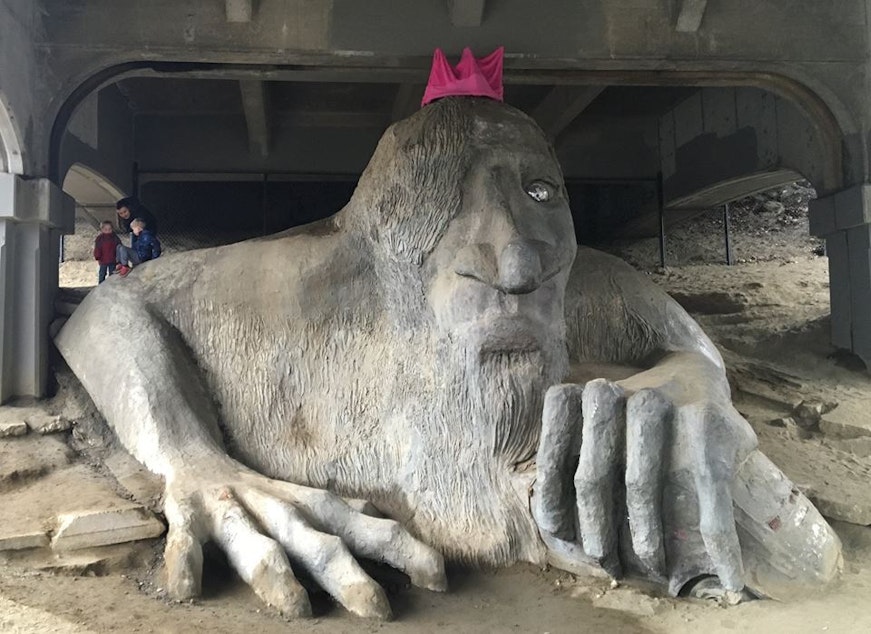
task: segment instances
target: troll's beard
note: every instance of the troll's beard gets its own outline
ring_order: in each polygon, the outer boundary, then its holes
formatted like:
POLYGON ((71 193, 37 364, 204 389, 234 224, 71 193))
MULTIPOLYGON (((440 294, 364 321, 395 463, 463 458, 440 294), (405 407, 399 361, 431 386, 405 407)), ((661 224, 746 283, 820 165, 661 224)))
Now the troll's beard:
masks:
POLYGON ((444 377, 444 382, 428 394, 429 400, 419 403, 417 415, 413 417, 411 448, 403 474, 404 486, 413 515, 408 521, 423 539, 442 551, 448 558, 478 565, 504 565, 518 560, 541 561, 542 549, 526 500, 512 485, 511 470, 516 464, 534 456, 539 440, 544 393, 548 386, 562 379, 567 363, 565 348, 561 340, 557 346, 538 351, 480 353, 474 346, 440 346, 434 356, 437 360, 436 375, 444 377))

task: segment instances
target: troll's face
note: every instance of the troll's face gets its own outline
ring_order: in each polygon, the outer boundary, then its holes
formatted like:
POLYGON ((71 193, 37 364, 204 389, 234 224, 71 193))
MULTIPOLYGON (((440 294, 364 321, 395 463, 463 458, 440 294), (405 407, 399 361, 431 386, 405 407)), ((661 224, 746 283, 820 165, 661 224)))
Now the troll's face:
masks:
POLYGON ((464 149, 465 170, 458 184, 458 209, 422 267, 429 305, 439 334, 482 360, 494 355, 544 354, 547 361, 553 361, 564 340, 563 300, 568 273, 577 251, 574 230, 560 168, 542 131, 518 112, 496 105, 484 109, 470 122, 470 133, 464 149))
POLYGON ((381 272, 392 277, 384 285, 397 291, 389 306, 406 328, 425 322, 434 327, 438 337, 479 354, 540 352, 564 336, 563 291, 576 251, 575 236, 561 171, 548 141, 532 120, 512 107, 485 99, 447 98, 430 105, 386 132, 355 193, 353 221, 368 236, 385 259, 381 272))

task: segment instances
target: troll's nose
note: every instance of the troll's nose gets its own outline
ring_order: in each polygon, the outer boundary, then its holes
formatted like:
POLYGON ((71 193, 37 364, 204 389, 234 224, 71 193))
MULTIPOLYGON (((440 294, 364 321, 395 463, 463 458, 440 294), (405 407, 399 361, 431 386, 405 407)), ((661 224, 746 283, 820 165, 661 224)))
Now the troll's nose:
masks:
POLYGON ((522 294, 531 292, 540 286, 542 278, 542 265, 538 251, 533 245, 525 241, 516 241, 508 244, 504 247, 499 257, 498 267, 499 273, 499 285, 504 292, 515 294, 522 294))

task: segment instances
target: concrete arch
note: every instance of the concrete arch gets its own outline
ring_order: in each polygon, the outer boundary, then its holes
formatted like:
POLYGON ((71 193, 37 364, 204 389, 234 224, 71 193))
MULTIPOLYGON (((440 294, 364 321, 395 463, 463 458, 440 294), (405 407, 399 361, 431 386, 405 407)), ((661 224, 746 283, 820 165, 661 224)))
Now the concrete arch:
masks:
POLYGON ((2 94, 0 94, 0 172, 6 172, 20 175, 24 173, 23 159, 19 135, 13 117, 7 108, 4 101, 2 94))
POLYGON ((786 168, 755 172, 720 181, 684 197, 670 201, 669 210, 693 210, 709 209, 745 196, 751 195, 807 178, 803 173, 786 168))
POLYGON ((81 163, 74 163, 65 174, 62 184, 62 189, 76 201, 77 208, 82 210, 94 222, 113 219, 114 215, 115 202, 125 195, 122 190, 109 179, 97 171, 81 163))
MULTIPOLYGON (((807 120, 819 139, 822 153, 823 175, 815 184, 821 191, 832 191, 842 188, 850 179, 844 164, 844 139, 855 132, 855 122, 849 111, 834 94, 812 76, 794 76, 793 69, 760 70, 759 65, 748 64, 744 71, 739 63, 685 62, 681 70, 665 69, 647 60, 636 60, 631 67, 624 61, 586 60, 584 68, 566 68, 566 60, 529 59, 519 58, 505 68, 505 83, 525 84, 725 87, 752 87, 767 91, 792 104, 807 120)), ((358 59, 348 66, 348 60, 302 54, 292 55, 278 63, 265 57, 257 64, 248 59, 242 65, 231 61, 207 63, 200 54, 195 62, 183 59, 140 61, 119 58, 98 61, 71 78, 53 103, 54 115, 49 144, 49 176, 57 182, 62 168, 58 158, 64 131, 78 104, 90 93, 126 77, 146 76, 307 81, 306 76, 334 73, 344 81, 406 82, 426 75, 430 58, 408 59, 405 67, 393 63, 379 65, 376 58, 358 59)))
POLYGON ((703 209, 803 178, 809 180, 819 192, 826 193, 841 186, 840 174, 832 169, 840 163, 828 153, 840 150, 840 144, 830 144, 816 125, 791 101, 766 90, 754 87, 703 87, 676 105, 661 117, 659 123, 660 149, 664 195, 669 209, 703 209))

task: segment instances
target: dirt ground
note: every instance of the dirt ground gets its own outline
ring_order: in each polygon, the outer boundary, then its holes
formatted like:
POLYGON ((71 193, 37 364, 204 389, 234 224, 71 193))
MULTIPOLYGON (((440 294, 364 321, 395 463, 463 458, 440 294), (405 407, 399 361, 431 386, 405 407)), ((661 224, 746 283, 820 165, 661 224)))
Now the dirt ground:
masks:
MULTIPOLYGON (((871 378, 859 360, 833 350, 828 342, 828 278, 826 258, 819 256, 820 242, 807 236, 806 193, 799 187, 735 207, 733 215, 735 266, 724 266, 721 217, 713 212, 669 232, 668 268, 659 268, 656 239, 601 246, 628 259, 666 289, 694 315, 721 348, 729 370, 736 406, 756 429, 762 449, 804 490, 833 522, 845 545, 845 567, 841 579, 823 592, 786 602, 753 601, 726 609, 710 602, 668 598, 628 581, 616 587, 604 582, 579 579, 558 571, 541 571, 525 565, 496 572, 452 571, 449 593, 435 594, 387 584, 397 618, 388 624, 358 621, 316 594, 317 617, 312 621, 287 622, 261 605, 241 582, 215 562, 208 571, 204 597, 190 604, 173 604, 165 599, 159 577, 160 541, 152 543, 124 573, 73 576, 36 572, 12 564, 0 569, 0 632, 375 632, 475 631, 480 632, 768 632, 871 632, 871 613, 867 608, 871 587, 871 527, 871 378), (836 405, 808 430, 789 418, 801 400, 836 405)), ((66 261, 61 268, 62 285, 81 286, 95 283, 96 266, 90 261, 66 261)))

